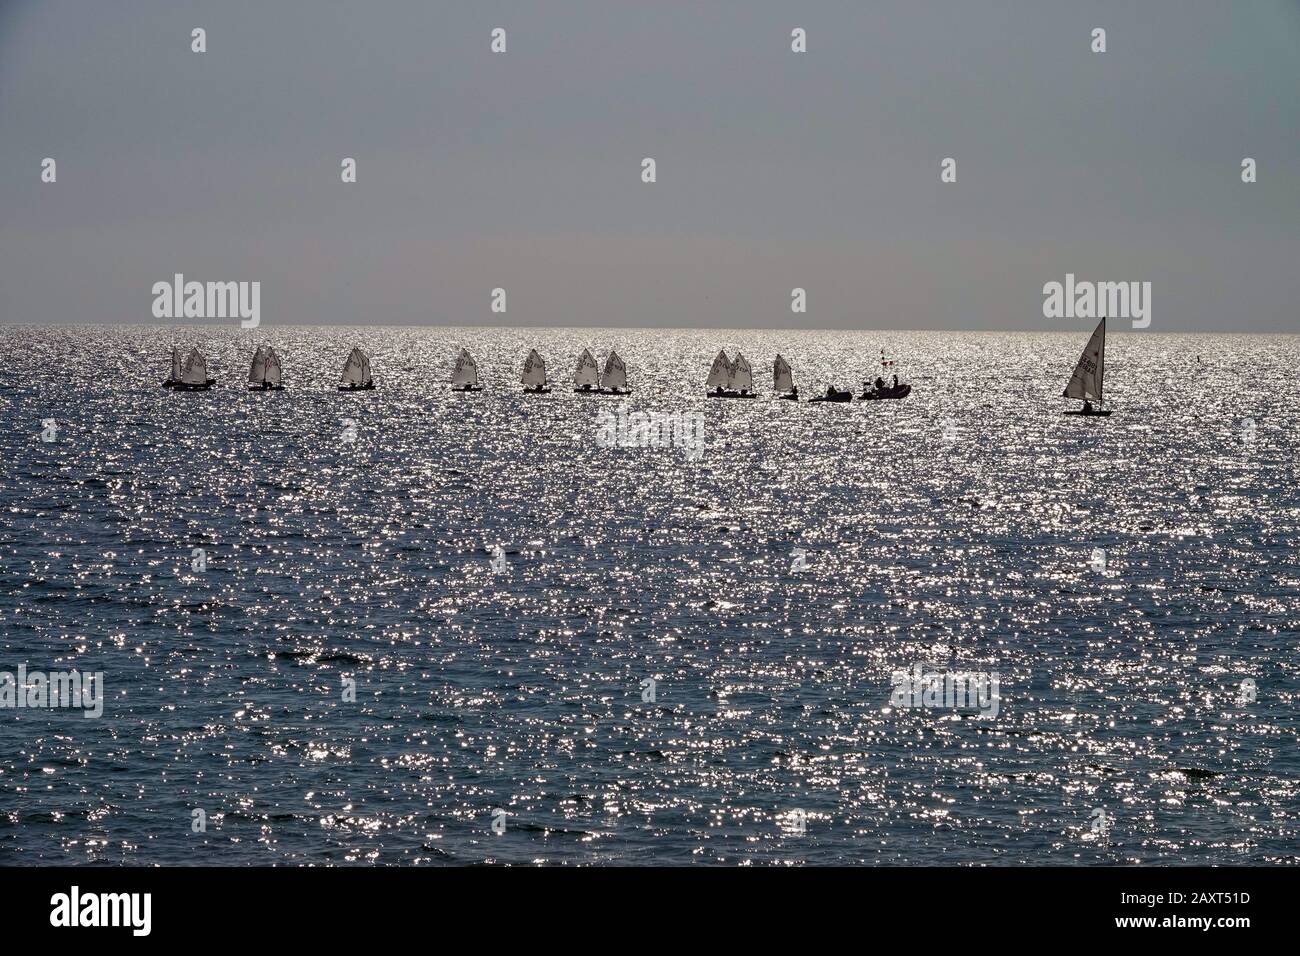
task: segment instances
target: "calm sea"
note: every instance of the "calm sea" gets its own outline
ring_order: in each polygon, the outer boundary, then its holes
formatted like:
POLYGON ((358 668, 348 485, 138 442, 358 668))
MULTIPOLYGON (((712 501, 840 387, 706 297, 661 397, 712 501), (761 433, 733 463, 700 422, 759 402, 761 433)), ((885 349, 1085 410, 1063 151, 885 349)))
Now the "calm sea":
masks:
POLYGON ((0 862, 216 864, 612 863, 1159 864, 1297 862, 1300 758, 1297 742, 1300 503, 1296 489, 1299 337, 1112 334, 1107 350, 1108 419, 1063 418, 1061 392, 1092 324, 1056 334, 278 328, 255 333, 216 328, 0 327, 0 672, 103 672, 103 717, 72 709, 0 708, 0 862), (623 354, 634 390, 626 410, 703 415, 704 449, 601 446, 598 414, 620 400, 571 394, 572 367, 581 348, 623 354), (772 357, 785 355, 805 395, 875 376, 883 347, 915 390, 902 402, 809 405, 770 399, 772 357), (972 675, 999 681, 994 707, 896 706, 897 671, 972 675), (722 347, 749 357, 763 396, 751 402, 705 400, 702 380, 722 347), (173 343, 203 348, 220 385, 210 393, 172 394, 159 388, 173 343), (288 391, 248 395, 243 386, 254 341, 280 351, 288 391), (333 386, 353 344, 370 352, 378 391, 339 395, 333 386), (550 396, 521 396, 517 378, 528 348, 540 351, 558 388, 550 396), (460 346, 476 355, 486 391, 453 396, 446 383, 460 346))

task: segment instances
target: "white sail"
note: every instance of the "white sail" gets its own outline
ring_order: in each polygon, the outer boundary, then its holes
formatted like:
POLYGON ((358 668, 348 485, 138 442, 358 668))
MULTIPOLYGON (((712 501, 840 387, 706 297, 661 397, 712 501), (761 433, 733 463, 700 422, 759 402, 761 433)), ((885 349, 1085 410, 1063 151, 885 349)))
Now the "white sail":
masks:
POLYGON ((282 370, 280 358, 274 350, 268 347, 265 358, 263 381, 270 386, 280 386, 282 382, 282 370))
POLYGON ((196 348, 192 351, 183 364, 179 380, 182 384, 191 385, 203 385, 207 383, 206 360, 196 348))
POLYGON ((174 346, 172 352, 170 381, 174 382, 179 381, 182 373, 182 360, 180 351, 178 347, 174 346))
POLYGON ((535 349, 530 351, 525 362, 521 379, 522 384, 528 387, 535 387, 544 386, 546 381, 545 363, 535 349))
POLYGON ((599 378, 598 367, 594 358, 585 348, 579 359, 575 373, 575 388, 588 388, 595 391, 599 386, 599 378))
POLYGON ((731 363, 724 351, 720 351, 714 361, 705 384, 707 389, 722 388, 727 386, 731 375, 731 363))
POLYGON ((1102 387, 1104 370, 1105 318, 1102 318, 1089 340, 1083 351, 1064 392, 1064 397, 1101 403, 1102 399, 1102 387))
POLYGON ((462 349, 456 363, 452 378, 452 385, 456 387, 473 386, 478 386, 478 376, 476 364, 469 352, 463 348, 462 349))
POLYGON ((792 372, 790 367, 786 361, 778 354, 774 363, 774 390, 778 392, 789 392, 793 390, 792 372))
POLYGON ((259 346, 256 351, 252 361, 248 378, 248 383, 255 385, 261 385, 265 379, 265 373, 267 357, 267 346, 259 346))
POLYGON ((358 347, 354 347, 349 355, 339 382, 340 386, 363 386, 371 380, 369 359, 358 347))
POLYGON ((611 350, 604 369, 602 384, 605 389, 613 391, 621 391, 627 388, 626 366, 621 357, 611 350))
POLYGON ((752 371, 748 361, 738 352, 731 364, 730 388, 740 391, 753 391, 752 371))

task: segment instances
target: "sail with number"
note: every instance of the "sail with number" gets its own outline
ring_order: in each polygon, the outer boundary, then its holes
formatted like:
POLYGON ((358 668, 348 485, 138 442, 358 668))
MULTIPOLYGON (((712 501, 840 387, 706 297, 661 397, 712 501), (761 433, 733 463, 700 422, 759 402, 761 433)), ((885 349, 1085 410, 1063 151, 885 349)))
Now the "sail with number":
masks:
POLYGON ((1082 353, 1064 392, 1063 397, 1101 403, 1104 368, 1105 333, 1105 320, 1104 316, 1090 338, 1082 353))
POLYGON ((452 383, 453 387, 478 386, 478 373, 475 361, 466 349, 462 348, 453 372, 452 383))
POLYGON ((371 376, 369 359, 358 347, 354 347, 348 357, 339 382, 340 386, 348 386, 357 387, 367 385, 371 380, 371 376))
POLYGON ((272 348, 267 346, 263 369, 263 382, 272 387, 279 387, 282 383, 282 368, 279 356, 272 348))
POLYGON ((792 371, 787 362, 778 353, 774 363, 774 390, 778 392, 789 392, 793 390, 792 371))
POLYGON ((622 391, 627 389, 627 383, 626 366, 621 357, 612 350, 607 359, 602 380, 602 387, 610 391, 622 391))
POLYGON ((575 388, 595 390, 599 388, 599 376, 598 367, 594 358, 587 349, 584 349, 578 361, 575 373, 575 388))
POLYGON ((187 385, 207 385, 206 360, 196 347, 189 355, 183 364, 178 382, 187 385))
POLYGON ((752 371, 748 361, 738 352, 731 364, 730 387, 739 391, 752 391, 753 387, 752 371))
POLYGON ((728 385, 731 374, 731 363, 724 351, 720 351, 714 361, 705 384, 707 389, 724 388, 728 385))
POLYGON ((256 351, 252 361, 248 378, 248 382, 253 385, 260 385, 264 382, 268 348, 265 346, 259 346, 256 351))
POLYGON ((170 382, 179 382, 182 372, 182 360, 180 351, 178 347, 174 346, 172 352, 170 382))
POLYGON ((545 363, 534 348, 529 352, 524 365, 521 381, 526 387, 540 387, 545 385, 546 381, 545 363))

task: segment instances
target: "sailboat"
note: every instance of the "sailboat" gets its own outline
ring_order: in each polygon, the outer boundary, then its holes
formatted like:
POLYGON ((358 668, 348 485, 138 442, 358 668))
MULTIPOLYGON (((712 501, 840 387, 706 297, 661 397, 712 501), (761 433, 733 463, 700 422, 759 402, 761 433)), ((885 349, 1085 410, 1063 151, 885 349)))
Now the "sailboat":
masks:
POLYGON ((791 367, 778 352, 774 364, 774 389, 778 398, 798 401, 798 388, 793 384, 791 367))
POLYGON ((546 383, 545 363, 534 348, 529 353, 525 362, 521 379, 525 393, 544 394, 548 393, 552 390, 546 383))
POLYGON ((728 397, 726 393, 731 373, 731 362, 723 349, 716 356, 706 380, 706 393, 708 397, 728 397))
POLYGON ((619 395, 630 395, 631 391, 627 384, 626 366, 622 358, 616 352, 611 351, 606 362, 601 382, 601 389, 602 394, 619 395))
POLYGON ((339 381, 338 391, 347 391, 372 390, 376 387, 373 381, 369 359, 359 347, 354 347, 349 355, 339 381))
POLYGON ((1062 396, 1084 401, 1082 409, 1065 411, 1066 414, 1109 416, 1110 410, 1094 408, 1092 403, 1101 404, 1104 369, 1105 329, 1106 320, 1104 316, 1087 342, 1062 396))
POLYGON ((706 382, 707 396, 722 398, 756 398, 753 390, 752 371, 748 363, 739 352, 734 359, 728 359, 725 350, 719 352, 715 359, 706 382))
POLYGON ((451 389, 456 392, 474 392, 483 390, 479 383, 476 363, 468 351, 462 348, 457 360, 452 376, 451 389))
POLYGON ((903 399, 910 393, 912 386, 908 383, 899 383, 897 375, 893 374, 893 385, 887 384, 882 376, 896 364, 896 360, 888 360, 882 348, 881 355, 881 374, 877 378, 874 385, 864 382, 864 392, 858 397, 863 400, 903 399))
POLYGON ((588 350, 584 349, 578 361, 575 373, 575 382, 574 393, 599 394, 599 374, 598 367, 594 358, 588 350))
POLYGON ((171 368, 169 376, 162 384, 162 388, 175 388, 180 381, 183 364, 179 347, 173 346, 171 360, 171 368))
POLYGON ((177 380, 172 387, 178 391, 190 391, 209 390, 215 383, 215 379, 207 377, 206 360, 196 347, 191 352, 182 365, 177 380))
POLYGON ((283 390, 281 362, 278 356, 271 347, 263 345, 258 347, 253 359, 248 380, 250 390, 283 390))

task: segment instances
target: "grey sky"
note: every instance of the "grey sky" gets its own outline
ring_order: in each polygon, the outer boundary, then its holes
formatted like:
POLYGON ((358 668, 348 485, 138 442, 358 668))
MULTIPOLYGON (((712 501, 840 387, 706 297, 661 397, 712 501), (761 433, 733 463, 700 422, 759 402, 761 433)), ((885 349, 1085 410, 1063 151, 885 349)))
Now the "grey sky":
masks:
POLYGON ((373 2, 0 0, 0 322, 153 322, 151 285, 180 271, 193 280, 261 280, 262 323, 588 325, 837 328, 1062 328, 1042 315, 1042 284, 1074 272, 1080 279, 1152 281, 1154 330, 1300 330, 1300 1, 1155 0, 1091 3, 980 0, 818 3, 700 0, 480 3, 377 0, 373 2), (808 314, 790 313, 790 289, 808 289, 808 314), (342 157, 358 159, 358 184, 340 183, 342 157), (957 158, 957 184, 938 182, 943 157, 957 158), (791 28, 808 30, 808 53, 790 52, 791 28), (491 289, 507 289, 508 313, 489 312, 491 289), (1091 28, 1106 28, 1108 53, 1089 51, 1091 28), (1240 182, 1242 157, 1257 159, 1259 182, 1240 182), (508 53, 488 51, 495 26, 508 30, 508 53), (205 27, 209 52, 190 52, 190 30, 205 27), (640 182, 640 160, 655 157, 659 182, 640 182), (44 156, 58 161, 58 183, 39 181, 44 156))

